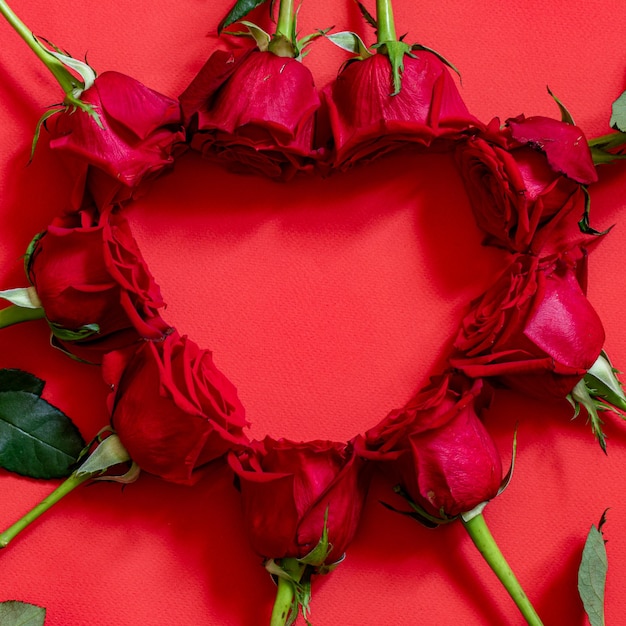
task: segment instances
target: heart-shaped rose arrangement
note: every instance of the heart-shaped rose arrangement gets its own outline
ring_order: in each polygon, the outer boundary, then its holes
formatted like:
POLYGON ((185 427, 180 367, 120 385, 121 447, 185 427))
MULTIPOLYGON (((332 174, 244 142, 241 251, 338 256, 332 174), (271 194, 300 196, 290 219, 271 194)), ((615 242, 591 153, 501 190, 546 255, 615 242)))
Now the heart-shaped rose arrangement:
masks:
MULTIPOLYGON (((45 316, 57 346, 78 358, 102 364, 113 434, 97 447, 124 445, 115 462, 131 460, 146 471, 178 484, 195 483, 208 463, 226 458, 238 482, 252 544, 279 583, 272 625, 307 613, 311 574, 328 572, 342 557, 355 532, 366 493, 370 466, 379 464, 409 501, 414 517, 432 526, 460 517, 477 544, 486 538, 481 509, 505 486, 499 452, 479 418, 499 385, 541 398, 567 398, 587 409, 602 444, 597 409, 620 404, 608 377, 592 395, 586 383, 591 367, 609 369, 601 321, 585 297, 587 253, 599 235, 587 225, 586 186, 597 178, 584 134, 570 121, 522 117, 484 125, 468 113, 445 63, 432 51, 398 42, 389 21, 379 22, 379 48, 373 55, 353 34, 340 33, 336 41, 360 54, 320 98, 300 57, 303 44, 296 41, 290 3, 283 2, 275 36, 246 22, 259 47, 215 52, 180 99, 183 106, 114 71, 95 77, 89 67, 37 42, 67 95, 62 109, 46 115, 52 147, 74 175, 69 211, 33 240, 25 259, 31 288, 2 292, 13 304, 4 324, 45 316), (284 414, 261 419, 270 437, 249 426, 234 386, 214 364, 211 354, 179 331, 176 320, 188 317, 188 310, 197 311, 198 325, 188 335, 217 349, 225 371, 259 371, 258 388, 242 392, 254 407, 262 396, 304 396, 314 370, 327 370, 328 402, 299 413, 296 400, 285 398, 285 412, 297 417, 285 425, 284 414), (361 383, 342 403, 365 407, 361 435, 339 422, 337 390, 358 379, 361 383), (220 327, 234 318, 243 330, 236 346, 220 345, 220 327), (389 382, 381 354, 406 362, 404 379, 389 382), (232 272, 247 287, 236 295, 218 291, 224 272, 232 272), (446 194, 464 184, 468 192, 468 204, 450 208, 446 194), (345 328, 345 308, 362 307, 362 326, 345 328), (141 197, 148 181, 166 171, 176 159, 178 168, 141 197), (166 299, 176 303, 167 312, 154 276, 167 276, 166 299), (410 401, 380 421, 390 402, 414 393, 410 401), (223 165, 286 182, 223 173, 223 165), (308 372, 293 345, 317 355, 308 372), (273 197, 275 210, 255 210, 257 197, 273 197), (361 276, 345 275, 364 251, 361 276), (291 363, 281 381, 271 362, 291 363), (357 231, 368 246, 355 251, 351 237, 357 231), (269 323, 276 334, 268 347, 261 340, 269 323), (441 331, 459 324, 463 307, 465 317, 451 340, 441 331), (267 249, 279 230, 284 250, 267 249), (404 266, 407 248, 416 252, 413 266, 404 266), (180 256, 194 272, 170 266, 180 256), (328 335, 330 348, 316 346, 319 335, 328 335), (426 385, 424 370, 437 375, 426 385), (365 163, 394 150, 371 166, 365 163), (384 322, 394 319, 391 335, 384 322)), ((541 623, 515 581, 507 587, 529 623, 541 623)), ((115 464, 73 471, 71 488, 115 464)), ((511 578, 502 557, 482 545, 491 567, 511 578)))

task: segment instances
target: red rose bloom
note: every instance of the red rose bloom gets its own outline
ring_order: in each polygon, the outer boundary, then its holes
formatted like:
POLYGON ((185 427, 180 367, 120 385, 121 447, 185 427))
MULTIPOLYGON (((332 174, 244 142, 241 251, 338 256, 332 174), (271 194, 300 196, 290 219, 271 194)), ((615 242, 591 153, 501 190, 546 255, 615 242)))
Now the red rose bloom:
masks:
POLYGON ((488 235, 487 242, 518 252, 539 252, 546 244, 555 242, 554 228, 575 209, 577 216, 584 210, 585 196, 581 186, 596 181, 597 176, 584 135, 578 127, 545 117, 520 117, 508 120, 502 129, 497 118, 491 122, 486 132, 470 138, 458 147, 457 157, 474 216, 479 227, 488 235))
POLYGON ((391 413, 378 425, 366 433, 362 455, 382 463, 382 467, 406 492, 409 497, 431 515, 452 517, 471 510, 479 504, 493 498, 499 490, 502 480, 501 458, 493 441, 478 416, 479 405, 483 402, 481 380, 472 381, 462 376, 446 374, 415 395, 403 409, 391 413))
POLYGON ((471 310, 465 317, 455 342, 457 353, 450 361, 451 365, 472 377, 493 377, 507 386, 535 396, 552 396, 564 398, 595 362, 602 348, 605 336, 600 318, 585 296, 581 287, 585 271, 585 255, 581 250, 575 249, 561 254, 542 259, 529 255, 517 255, 509 267, 486 293, 472 303, 471 310))
POLYGON ((99 214, 94 208, 56 219, 45 232, 35 238, 27 256, 27 273, 47 318, 63 347, 70 352, 91 361, 99 361, 105 352, 126 346, 143 338, 155 340, 162 338, 168 327, 159 315, 158 309, 164 305, 160 292, 143 259, 125 218, 116 213, 99 214), (96 333, 72 337, 84 327, 96 324, 98 328, 96 333))
POLYGON ((401 91, 391 96, 393 90, 391 65, 388 57, 383 54, 376 54, 364 60, 350 62, 331 86, 327 87, 323 93, 329 112, 336 153, 334 162, 337 167, 346 168, 361 160, 370 160, 380 155, 410 143, 428 146, 437 138, 458 139, 464 131, 480 124, 468 111, 446 66, 436 55, 425 51, 415 51, 415 58, 405 55, 401 91))
POLYGON ((300 170, 311 169, 316 159, 316 152, 313 147, 315 126, 314 116, 320 104, 311 72, 299 61, 256 50, 233 52, 218 51, 213 54, 180 98, 185 118, 190 123, 191 147, 243 173, 258 172, 273 178, 289 178, 300 170))
POLYGON ((316 547, 323 533, 325 515, 328 510, 328 540, 333 548, 325 563, 333 563, 341 557, 355 534, 367 489, 363 460, 356 456, 352 445, 323 441, 297 443, 282 439, 277 441, 267 437, 261 442, 253 442, 252 447, 240 455, 229 454, 229 462, 238 477, 243 501, 244 514, 252 546, 257 553, 266 558, 304 557, 316 547))
POLYGON ((175 483, 190 484, 195 480, 194 470, 224 455, 228 450, 246 445, 248 441, 242 430, 246 424, 243 407, 238 399, 235 387, 216 367, 208 350, 202 350, 193 342, 175 331, 160 342, 144 342, 131 354, 116 352, 106 355, 103 362, 103 374, 105 381, 112 386, 109 403, 113 426, 131 457, 143 470, 175 483))
POLYGON ((93 106, 104 128, 100 128, 95 119, 83 111, 65 111, 51 118, 47 123, 51 136, 50 147, 61 155, 75 180, 71 203, 73 208, 81 208, 84 204, 85 190, 100 209, 130 198, 141 183, 173 164, 173 151, 184 145, 185 137, 179 103, 175 100, 155 92, 132 78, 117 72, 105 72, 97 77, 93 85, 81 94, 82 101, 93 106))

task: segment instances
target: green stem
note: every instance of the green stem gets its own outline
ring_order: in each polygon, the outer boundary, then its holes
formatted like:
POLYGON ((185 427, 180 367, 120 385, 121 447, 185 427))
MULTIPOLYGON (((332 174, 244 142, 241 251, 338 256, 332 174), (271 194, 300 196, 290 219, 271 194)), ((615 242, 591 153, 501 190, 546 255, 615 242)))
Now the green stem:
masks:
POLYGON ((592 148, 596 146, 600 146, 605 149, 609 149, 617 147, 626 143, 626 133, 619 131, 606 134, 589 140, 588 145, 592 148))
POLYGON ((527 597, 520 584, 497 545, 485 522, 483 515, 480 513, 467 520, 461 517, 462 522, 475 545, 514 601, 528 624, 532 626, 543 626, 541 620, 527 597))
POLYGON ((38 41, 31 31, 13 11, 6 2, 5 0, 0 0, 0 13, 37 56, 46 66, 54 76, 67 96, 71 96, 75 87, 81 87, 71 74, 61 62, 61 61, 49 53, 38 41))
POLYGON ((294 33, 293 4, 293 0, 280 0, 279 12, 276 31, 276 37, 281 35, 285 37, 290 41, 292 41, 294 33))
POLYGON ((61 484, 61 485, 25 515, 2 533, 0 533, 0 549, 5 547, 22 531, 71 491, 93 476, 90 474, 83 474, 79 476, 73 474, 61 484))
POLYGON ((11 305, 0 310, 0 328, 4 328, 19 323, 44 318, 45 314, 43 308, 28 308, 15 305, 11 305))
POLYGON ((397 41, 393 10, 391 0, 376 0, 377 35, 377 43, 384 43, 392 41, 397 41))
POLYGON ((299 582, 306 568, 305 564, 301 563, 295 558, 286 558, 281 560, 281 566, 289 577, 278 576, 277 592, 269 626, 284 626, 294 605, 295 589, 295 584, 299 582))

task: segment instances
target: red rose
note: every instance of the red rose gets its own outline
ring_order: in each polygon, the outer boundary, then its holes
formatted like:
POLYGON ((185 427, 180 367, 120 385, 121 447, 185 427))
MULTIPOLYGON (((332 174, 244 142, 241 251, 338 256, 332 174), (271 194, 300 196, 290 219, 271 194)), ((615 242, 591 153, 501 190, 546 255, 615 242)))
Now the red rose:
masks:
POLYGON ((596 181, 597 176, 584 135, 578 127, 545 117, 520 117, 508 120, 502 129, 497 118, 491 122, 486 132, 470 138, 459 146, 457 156, 466 189, 477 224, 488 235, 487 242, 518 252, 539 252, 548 241, 552 244, 555 239, 553 228, 575 209, 577 216, 574 227, 584 209, 585 195, 581 186, 596 181))
POLYGON ((391 413, 377 426, 366 433, 363 455, 371 459, 384 462, 381 466, 406 492, 409 497, 431 515, 452 517, 471 510, 479 504, 493 498, 499 490, 502 480, 501 458, 492 439, 477 415, 478 404, 483 402, 481 380, 471 381, 463 376, 446 374, 415 395, 403 409, 391 413))
POLYGON ((185 142, 179 102, 153 91, 134 79, 117 72, 105 72, 97 77, 93 86, 81 93, 80 100, 93 106, 104 128, 100 128, 95 119, 83 111, 65 111, 51 118, 47 123, 51 136, 50 147, 62 155, 75 181, 71 202, 74 209, 83 207, 85 190, 100 209, 128 199, 145 180, 159 173, 173 164, 173 152, 185 142))
POLYGON ((586 256, 579 248, 541 259, 531 255, 516 255, 512 263, 492 287, 472 303, 471 310, 465 317, 455 342, 457 353, 450 361, 451 365, 472 377, 494 377, 507 386, 535 396, 554 396, 564 398, 594 363, 601 351, 605 336, 600 318, 583 293, 586 256))
POLYGON ((367 481, 363 472, 364 461, 355 455, 353 445, 322 441, 297 443, 282 439, 277 441, 267 437, 261 442, 254 442, 249 450, 239 455, 229 454, 229 462, 238 477, 242 495, 244 514, 252 546, 257 553, 266 558, 304 557, 316 547, 322 536, 326 511, 328 511, 327 530, 332 550, 327 558, 327 564, 337 561, 342 555, 355 534, 367 490, 367 481))
POLYGON ((186 337, 174 332, 160 342, 144 342, 131 354, 116 352, 106 355, 103 362, 103 377, 112 387, 108 402, 113 426, 131 457, 143 470, 175 483, 189 484, 195 481, 194 470, 222 456, 230 449, 246 445, 248 441, 242 430, 246 425, 243 407, 238 399, 235 387, 214 365, 210 351, 201 349, 186 337))
POLYGON ((65 349, 89 361, 99 361, 105 352, 126 346, 143 338, 155 340, 161 339, 168 326, 159 315, 158 309, 164 305, 160 292, 143 259, 125 218, 116 213, 99 214, 94 208, 56 219, 44 233, 35 238, 27 256, 27 273, 54 333, 65 349), (98 326, 96 332, 82 336, 75 334, 94 324, 98 326))
POLYGON ((331 86, 327 87, 323 93, 328 106, 336 153, 335 165, 344 169, 361 160, 370 160, 380 155, 410 143, 428 146, 437 138, 457 139, 464 131, 480 124, 468 111, 446 66, 436 55, 425 51, 415 51, 415 58, 405 55, 401 91, 391 96, 393 90, 391 65, 388 56, 376 54, 364 60, 350 62, 331 86))
POLYGON ((206 156, 211 156, 240 172, 249 173, 254 170, 273 178, 289 178, 300 170, 311 169, 316 159, 316 152, 313 147, 315 126, 314 117, 320 103, 311 72, 298 60, 256 50, 233 52, 218 51, 213 54, 180 98, 185 117, 189 121, 192 135, 191 146, 206 156))

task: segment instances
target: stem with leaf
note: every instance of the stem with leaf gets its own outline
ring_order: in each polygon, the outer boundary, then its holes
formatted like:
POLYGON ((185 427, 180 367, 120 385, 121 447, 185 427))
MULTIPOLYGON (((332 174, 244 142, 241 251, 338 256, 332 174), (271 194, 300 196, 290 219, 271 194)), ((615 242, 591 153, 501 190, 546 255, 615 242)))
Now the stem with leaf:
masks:
POLYGON ((296 598, 296 590, 295 586, 301 579, 306 569, 307 565, 294 558, 286 558, 281 560, 281 567, 288 576, 278 576, 276 597, 270 621, 270 626, 283 626, 288 623, 287 621, 290 615, 294 610, 297 611, 297 605, 294 601, 296 598))
MULTIPOLYGON (((89 480, 98 478, 113 466, 132 461, 121 443, 118 436, 114 434, 110 434, 100 442, 96 448, 76 470, 48 496, 16 522, 0 534, 0 549, 6 547, 14 538, 54 505, 77 487, 89 480)), ((138 475, 138 468, 133 464, 130 470, 121 476, 107 476, 102 479, 126 483, 135 480, 138 475)))
POLYGON ((487 526, 482 513, 482 506, 478 505, 477 509, 461 515, 462 522, 473 542, 485 560, 501 582, 515 603, 528 624, 532 626, 542 626, 542 622, 500 550, 487 526))

